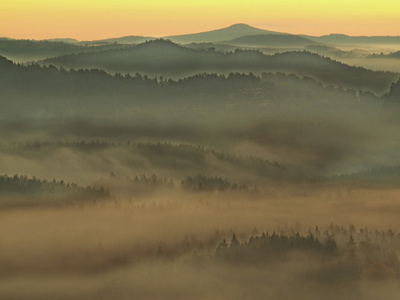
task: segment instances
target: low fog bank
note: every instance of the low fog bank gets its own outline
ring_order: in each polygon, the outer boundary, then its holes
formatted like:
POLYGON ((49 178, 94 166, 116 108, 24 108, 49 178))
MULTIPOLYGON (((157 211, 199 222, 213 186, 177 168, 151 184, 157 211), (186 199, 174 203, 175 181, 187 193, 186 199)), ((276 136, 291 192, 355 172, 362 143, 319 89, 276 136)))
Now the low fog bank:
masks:
POLYGON ((219 194, 177 194, 152 196, 141 202, 125 200, 53 209, 9 209, 0 211, 0 292, 6 299, 106 299, 113 297, 120 299, 175 299, 179 298, 192 299, 263 299, 267 296, 282 299, 321 299, 353 299, 357 297, 370 300, 385 294, 385 299, 394 299, 400 295, 398 265, 391 251, 398 252, 399 246, 398 193, 396 189, 350 189, 328 188, 313 190, 287 188, 277 195, 256 201, 246 198, 236 198, 219 194), (301 239, 309 240, 310 234, 323 243, 333 238, 338 249, 327 256, 319 252, 306 252, 301 239), (289 250, 274 252, 273 247, 254 256, 251 238, 264 239, 263 232, 269 241, 281 241, 276 246, 286 245, 289 250), (227 256, 217 255, 217 248, 225 238, 227 242, 227 256), (236 249, 232 246, 234 233, 239 244, 236 249), (285 243, 287 236, 293 243, 285 243))
POLYGON ((4 133, 1 138, 0 151, 1 173, 36 176, 50 180, 54 178, 84 185, 90 185, 100 178, 108 177, 112 172, 123 177, 144 174, 172 178, 179 181, 189 176, 194 176, 200 173, 208 177, 219 176, 231 182, 259 184, 264 182, 320 179, 372 170, 383 167, 390 168, 400 165, 398 130, 398 126, 378 110, 376 115, 368 115, 368 121, 357 117, 337 119, 333 118, 308 118, 300 114, 262 120, 247 125, 212 127, 202 126, 166 125, 156 124, 150 125, 121 122, 45 122, 28 123, 20 122, 4 122, 0 125, 4 133))
POLYGON ((2 294, 9 299, 36 299, 40 300, 55 299, 108 299, 112 298, 123 299, 254 299, 272 298, 277 299, 326 299, 330 300, 339 299, 364 299, 371 300, 378 299, 384 295, 385 299, 394 300, 398 298, 400 292, 398 283, 392 280, 384 281, 363 280, 359 282, 350 282, 328 286, 319 284, 303 278, 300 272, 310 266, 294 261, 292 265, 282 265, 278 268, 269 268, 263 269, 242 267, 218 266, 207 264, 196 266, 182 264, 158 262, 91 277, 83 276, 72 277, 44 276, 33 278, 18 278, 11 280, 3 280, 0 289, 2 294))

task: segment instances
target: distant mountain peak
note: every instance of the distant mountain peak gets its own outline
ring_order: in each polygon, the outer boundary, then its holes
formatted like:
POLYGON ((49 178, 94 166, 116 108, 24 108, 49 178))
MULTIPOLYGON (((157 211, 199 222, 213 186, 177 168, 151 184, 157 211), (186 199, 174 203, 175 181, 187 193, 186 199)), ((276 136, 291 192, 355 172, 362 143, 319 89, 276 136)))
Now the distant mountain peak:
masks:
POLYGON ((235 29, 244 28, 256 28, 254 27, 253 27, 247 24, 243 23, 237 23, 235 24, 234 24, 228 27, 229 28, 235 29))
POLYGON ((348 35, 337 33, 331 33, 333 34, 325 35, 323 36, 325 37, 349 37, 348 35))
POLYGON ((243 23, 238 23, 227 27, 210 31, 202 32, 193 34, 189 34, 173 36, 165 37, 175 42, 181 43, 202 42, 219 42, 229 40, 247 35, 276 34, 278 33, 276 32, 260 29, 243 23))

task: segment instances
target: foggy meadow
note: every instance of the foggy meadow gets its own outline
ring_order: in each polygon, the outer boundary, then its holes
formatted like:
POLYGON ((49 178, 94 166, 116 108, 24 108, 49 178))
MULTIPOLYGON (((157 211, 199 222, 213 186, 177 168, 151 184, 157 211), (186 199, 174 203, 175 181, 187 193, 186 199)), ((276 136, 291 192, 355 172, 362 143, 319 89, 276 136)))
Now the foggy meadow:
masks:
POLYGON ((400 265, 397 254, 400 249, 399 195, 400 165, 400 98, 399 37, 354 37, 342 35, 314 36, 284 34, 238 24, 223 29, 191 35, 156 38, 135 36, 92 41, 68 39, 43 41, 0 39, 0 299, 246 299, 398 299, 400 292, 400 265))

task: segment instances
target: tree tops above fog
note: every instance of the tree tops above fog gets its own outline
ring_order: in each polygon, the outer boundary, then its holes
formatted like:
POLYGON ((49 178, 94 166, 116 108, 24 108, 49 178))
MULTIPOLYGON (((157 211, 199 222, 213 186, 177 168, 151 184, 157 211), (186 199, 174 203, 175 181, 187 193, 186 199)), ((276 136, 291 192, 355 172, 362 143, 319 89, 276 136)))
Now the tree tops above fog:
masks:
POLYGON ((274 231, 272 234, 264 233, 259 236, 252 236, 246 243, 240 243, 234 233, 229 245, 225 239, 221 241, 216 250, 216 257, 220 259, 241 263, 259 263, 272 262, 277 259, 284 257, 287 254, 294 251, 299 251, 315 255, 319 255, 327 257, 335 256, 339 254, 337 244, 331 236, 326 237, 323 242, 311 233, 306 236, 304 236, 297 232, 289 235, 285 234, 278 234, 274 231))
POLYGON ((320 230, 317 225, 314 230, 309 229, 308 235, 304 235, 292 229, 276 231, 253 235, 248 240, 243 242, 238 239, 234 232, 229 243, 225 238, 220 242, 215 252, 215 259, 224 262, 262 267, 269 267, 275 264, 294 260, 311 262, 311 258, 318 260, 321 266, 307 275, 320 281, 331 282, 344 282, 357 279, 362 277, 376 280, 400 278, 400 263, 396 253, 399 249, 400 243, 400 234, 390 229, 386 230, 375 230, 365 227, 358 230, 352 225, 348 228, 331 225, 327 228, 320 230))
MULTIPOLYGON (((66 201, 83 200, 105 199, 109 197, 109 192, 103 188, 83 187, 73 183, 69 183, 62 181, 57 181, 54 179, 50 181, 46 180, 42 180, 34 176, 30 178, 25 175, 17 175, 9 176, 6 174, 0 176, 0 200, 0 205, 16 206, 25 204, 36 205, 41 205, 47 197, 65 198, 66 201)), ((51 201, 47 204, 60 204, 56 201, 51 201)))
POLYGON ((390 92, 387 94, 386 99, 390 101, 392 103, 396 103, 400 104, 400 78, 397 82, 392 84, 390 88, 390 92))

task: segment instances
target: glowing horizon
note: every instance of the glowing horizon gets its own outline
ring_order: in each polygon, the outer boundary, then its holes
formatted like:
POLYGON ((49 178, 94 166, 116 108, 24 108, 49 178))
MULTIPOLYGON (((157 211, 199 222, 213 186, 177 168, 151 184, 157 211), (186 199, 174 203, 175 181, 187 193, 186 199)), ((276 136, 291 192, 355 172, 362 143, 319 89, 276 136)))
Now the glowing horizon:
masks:
POLYGON ((243 23, 262 29, 297 34, 321 35, 335 33, 370 36, 377 35, 400 35, 400 19, 398 15, 400 8, 400 0, 383 0, 379 2, 374 0, 354 1, 339 0, 331 1, 305 0, 301 1, 295 0, 268 1, 268 4, 258 0, 236 1, 223 0, 217 1, 206 0, 200 1, 166 0, 116 0, 112 2, 105 0, 68 0, 35 0, 1 0, 0 21, 0 36, 21 39, 75 38, 79 40, 91 40, 132 35, 158 37, 201 32, 223 28, 238 23, 243 23))

